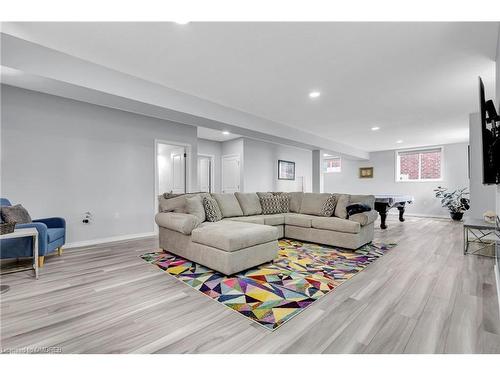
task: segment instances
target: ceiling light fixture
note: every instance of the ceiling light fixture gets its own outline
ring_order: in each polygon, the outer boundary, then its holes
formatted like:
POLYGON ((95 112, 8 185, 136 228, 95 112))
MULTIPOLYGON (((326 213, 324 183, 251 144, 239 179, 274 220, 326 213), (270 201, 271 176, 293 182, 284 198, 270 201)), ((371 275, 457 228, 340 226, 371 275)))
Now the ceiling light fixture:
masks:
POLYGON ((189 21, 185 21, 186 20, 182 21, 174 21, 175 23, 180 25, 184 25, 189 23, 189 21))
POLYGON ((228 135, 231 133, 228 131, 222 131, 222 134, 224 135, 228 135))
POLYGON ((309 93, 309 97, 312 98, 317 98, 322 94, 318 91, 313 91, 309 93))
POLYGON ((322 156, 327 157, 333 156, 331 155, 327 153, 326 153, 322 156))
POLYGON ((399 144, 403 143, 403 140, 397 140, 396 143, 399 144))
POLYGON ((376 126, 375 126, 371 128, 372 131, 376 131, 380 129, 380 127, 376 126))

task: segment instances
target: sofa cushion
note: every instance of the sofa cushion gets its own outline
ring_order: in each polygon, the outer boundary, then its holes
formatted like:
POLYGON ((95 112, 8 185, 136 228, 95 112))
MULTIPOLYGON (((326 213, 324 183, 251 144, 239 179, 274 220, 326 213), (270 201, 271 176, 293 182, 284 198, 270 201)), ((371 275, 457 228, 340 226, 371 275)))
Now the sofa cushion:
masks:
POLYGON ((13 206, 2 206, 0 209, 0 214, 4 222, 9 223, 15 222, 18 224, 24 224, 31 223, 32 220, 28 212, 21 204, 18 204, 13 206))
POLYGON ((212 194, 213 198, 217 201, 219 207, 222 213, 223 217, 243 216, 243 212, 237 199, 234 194, 212 194))
POLYGON ((312 227, 317 229, 321 229, 334 231, 348 233, 360 233, 360 224, 357 222, 339 218, 335 217, 312 217, 312 227))
POLYGON ((334 216, 342 219, 346 219, 347 217, 347 212, 346 207, 349 205, 350 201, 350 196, 346 194, 337 194, 337 201, 335 209, 334 216))
POLYGON ((281 225, 285 224, 285 215, 281 213, 282 214, 277 214, 263 215, 259 216, 262 217, 264 220, 264 224, 269 225, 281 225))
POLYGON ((237 251, 249 247, 277 240, 278 236, 278 230, 271 226, 240 222, 228 220, 224 220, 216 223, 205 223, 193 230, 191 238, 193 242, 216 248, 222 250, 230 252, 237 251))
POLYGON ((258 215, 262 213, 262 209, 260 203, 260 199, 256 193, 245 193, 235 192, 234 194, 238 201, 243 212, 244 216, 254 215, 258 215))
POLYGON ((63 228, 48 228, 47 231, 48 242, 50 243, 55 241, 59 239, 64 237, 65 233, 65 229, 63 228))
POLYGON ((299 213, 304 193, 302 192, 291 192, 289 193, 288 193, 290 197, 290 205, 289 210, 290 212, 299 213))
POLYGON ((199 218, 193 215, 182 213, 169 212, 165 213, 161 212, 155 216, 155 220, 158 225, 162 227, 176 231, 187 235, 191 234, 192 230, 197 227, 200 223, 199 218))
POLYGON ((203 204, 205 211, 206 220, 210 222, 216 222, 221 220, 223 216, 217 202, 213 197, 209 196, 203 198, 203 204))
POLYGON ((186 213, 186 198, 192 196, 197 195, 201 196, 202 200, 205 196, 211 196, 207 193, 198 193, 176 194, 172 194, 166 193, 158 196, 159 204, 159 212, 175 212, 186 213))
POLYGON ((329 193, 304 193, 300 209, 300 214, 308 214, 321 216, 322 211, 326 201, 332 195, 329 193))
POLYGON ((186 213, 194 215, 198 217, 200 221, 200 222, 204 222, 206 220, 205 209, 203 203, 202 197, 199 195, 196 195, 192 196, 186 197, 186 203, 185 210, 186 208, 186 213))
POLYGON ((369 211, 352 215, 349 218, 349 220, 357 222, 362 226, 364 226, 373 223, 378 217, 378 212, 374 210, 370 210, 372 211, 369 211))
POLYGON ((245 216, 237 217, 225 218, 224 220, 236 221, 243 222, 258 224, 264 225, 265 224, 263 215, 255 215, 253 216, 245 216))
POLYGON ((309 228, 311 227, 311 223, 313 216, 309 215, 294 213, 289 213, 285 214, 285 224, 289 225, 298 226, 302 227, 309 228))

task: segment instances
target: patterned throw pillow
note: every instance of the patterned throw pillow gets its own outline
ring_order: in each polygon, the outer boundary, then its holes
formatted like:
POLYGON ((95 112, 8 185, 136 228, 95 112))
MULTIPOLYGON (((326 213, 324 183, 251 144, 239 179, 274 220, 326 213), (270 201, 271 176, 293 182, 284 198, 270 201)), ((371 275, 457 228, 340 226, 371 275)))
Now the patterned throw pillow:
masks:
POLYGON ((335 210, 336 205, 337 201, 337 196, 333 194, 329 197, 328 197, 326 201, 325 201, 321 211, 321 216, 325 216, 328 217, 332 216, 335 210))
POLYGON ((281 197, 282 201, 282 213, 290 212, 290 208, 291 196, 289 193, 283 192, 274 192, 273 195, 281 197))
POLYGON ((203 200, 203 204, 205 211, 206 220, 210 222, 214 222, 219 221, 222 219, 222 214, 217 202, 214 198, 210 197, 204 197, 203 200))
POLYGON ((275 195, 271 196, 264 196, 260 198, 260 201, 262 209, 262 214, 275 214, 282 213, 283 211, 283 201, 284 201, 283 197, 275 195))

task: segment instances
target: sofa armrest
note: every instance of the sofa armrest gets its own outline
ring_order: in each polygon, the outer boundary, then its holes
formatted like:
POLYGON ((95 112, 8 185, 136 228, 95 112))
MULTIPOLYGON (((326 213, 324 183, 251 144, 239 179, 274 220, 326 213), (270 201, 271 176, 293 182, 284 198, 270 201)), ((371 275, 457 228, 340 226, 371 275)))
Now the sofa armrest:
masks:
POLYGON ((168 212, 161 212, 155 215, 155 220, 158 225, 159 226, 185 234, 190 235, 193 229, 195 229, 201 222, 197 216, 189 214, 182 213, 168 212))
POLYGON ((66 228, 66 223, 64 218, 58 217, 51 217, 49 218, 45 218, 33 220, 33 222, 38 223, 43 223, 49 228, 66 228))
POLYGON ((47 225, 43 223, 36 222, 32 222, 32 223, 21 224, 17 224, 15 228, 17 229, 26 228, 35 228, 38 232, 38 245, 39 256, 43 256, 46 254, 47 250, 47 225))
POLYGON ((362 226, 364 226, 373 223, 378 217, 378 212, 374 210, 370 210, 372 211, 369 211, 352 215, 349 218, 349 220, 357 222, 362 226))

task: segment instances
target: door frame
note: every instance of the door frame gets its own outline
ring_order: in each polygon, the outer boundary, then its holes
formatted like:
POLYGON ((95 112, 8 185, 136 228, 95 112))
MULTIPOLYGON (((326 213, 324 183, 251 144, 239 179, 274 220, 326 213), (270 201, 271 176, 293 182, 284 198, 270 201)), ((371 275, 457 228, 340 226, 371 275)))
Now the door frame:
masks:
MULTIPOLYGON (((154 161, 154 195, 153 200, 154 206, 154 214, 158 213, 159 176, 157 155, 158 153, 158 145, 161 144, 173 145, 183 147, 185 148, 186 155, 185 160, 185 188, 186 192, 191 192, 191 172, 192 174, 191 167, 192 145, 188 143, 173 141, 162 139, 154 139, 154 153, 153 157, 154 161)), ((154 234, 158 234, 158 227, 154 221, 153 217, 154 230, 154 234)))
POLYGON ((224 171, 223 173, 224 167, 224 160, 225 158, 238 157, 239 161, 239 170, 240 174, 239 179, 239 192, 242 192, 243 185, 242 184, 241 178, 242 174, 242 166, 241 155, 239 154, 228 154, 226 155, 222 155, 221 158, 221 193, 223 193, 224 183, 224 171))
MULTIPOLYGON (((198 153, 197 156, 200 157, 210 158, 210 187, 211 193, 215 193, 215 155, 209 154, 198 153)), ((198 187, 200 185, 200 181, 198 181, 198 187)), ((199 173, 198 169, 197 172, 199 173)), ((198 159, 197 162, 198 163, 198 159)), ((197 165, 198 168, 198 164, 197 165)))

